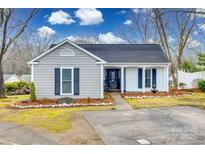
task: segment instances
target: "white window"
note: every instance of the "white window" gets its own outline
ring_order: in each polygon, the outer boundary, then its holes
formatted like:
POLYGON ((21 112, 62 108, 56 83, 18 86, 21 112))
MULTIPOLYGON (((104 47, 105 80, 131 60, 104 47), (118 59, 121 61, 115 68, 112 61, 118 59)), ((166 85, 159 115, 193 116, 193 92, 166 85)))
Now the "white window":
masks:
POLYGON ((73 95, 73 68, 61 68, 61 95, 73 95))
POLYGON ((75 56, 75 54, 72 50, 65 48, 66 49, 62 49, 60 53, 60 56, 75 56))

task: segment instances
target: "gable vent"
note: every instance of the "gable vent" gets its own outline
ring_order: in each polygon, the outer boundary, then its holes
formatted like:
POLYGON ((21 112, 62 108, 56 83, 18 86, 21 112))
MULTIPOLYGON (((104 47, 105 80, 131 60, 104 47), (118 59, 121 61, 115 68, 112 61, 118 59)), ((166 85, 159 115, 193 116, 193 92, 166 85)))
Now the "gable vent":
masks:
POLYGON ((72 50, 68 49, 62 49, 60 52, 60 56, 75 56, 75 54, 72 50))

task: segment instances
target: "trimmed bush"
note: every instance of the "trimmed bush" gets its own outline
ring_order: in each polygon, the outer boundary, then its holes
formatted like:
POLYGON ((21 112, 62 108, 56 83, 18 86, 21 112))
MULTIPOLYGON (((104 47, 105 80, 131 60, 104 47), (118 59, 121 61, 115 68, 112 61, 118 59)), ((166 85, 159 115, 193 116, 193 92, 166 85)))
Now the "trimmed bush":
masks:
POLYGON ((20 94, 28 94, 29 92, 29 82, 20 81, 20 82, 5 83, 4 86, 4 92, 8 95, 17 94, 15 95, 20 94))
POLYGON ((202 80, 198 81, 198 86, 201 91, 205 92, 205 80, 202 80))
POLYGON ((184 83, 180 82, 179 85, 180 88, 185 89, 183 88, 187 85, 184 83))
POLYGON ((65 104, 63 103, 68 104, 69 104, 73 102, 73 99, 69 97, 63 97, 65 98, 61 98, 57 100, 57 103, 60 104, 65 104))
POLYGON ((36 101, 36 93, 35 86, 33 82, 31 82, 30 87, 30 102, 36 101))

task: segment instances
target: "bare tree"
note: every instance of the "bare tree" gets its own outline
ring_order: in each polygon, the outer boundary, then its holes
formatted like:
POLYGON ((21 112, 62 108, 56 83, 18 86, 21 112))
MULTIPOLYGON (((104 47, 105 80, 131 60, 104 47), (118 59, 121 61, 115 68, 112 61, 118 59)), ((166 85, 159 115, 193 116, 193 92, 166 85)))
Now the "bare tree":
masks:
POLYGON ((181 67, 182 63, 183 57, 188 50, 195 49, 189 46, 191 41, 193 32, 196 27, 196 19, 197 13, 203 13, 196 10, 198 9, 151 9, 145 10, 140 9, 137 13, 132 12, 128 18, 132 20, 132 25, 128 26, 119 32, 124 39, 130 43, 158 43, 161 45, 171 64, 170 67, 170 73, 173 79, 175 87, 177 86, 177 79, 176 75, 177 71, 176 70, 181 67))
POLYGON ((0 11, 0 29, 1 33, 0 54, 0 98, 5 97, 4 92, 4 86, 3 69, 2 64, 3 58, 5 54, 8 50, 16 41, 19 37, 25 30, 28 25, 29 22, 32 18, 37 12, 37 9, 32 9, 29 15, 25 20, 21 21, 17 20, 15 16, 15 9, 8 8, 8 9, 1 8, 0 11))
POLYGON ((69 40, 77 44, 96 44, 100 43, 99 40, 99 38, 95 35, 90 34, 86 34, 86 35, 77 36, 73 37, 72 36, 67 38, 69 39, 69 40))
POLYGON ((41 54, 50 48, 51 44, 55 44, 57 42, 58 38, 58 36, 56 35, 49 36, 51 35, 49 35, 45 37, 39 36, 37 31, 29 28, 29 30, 26 30, 18 39, 9 51, 5 55, 3 61, 3 67, 4 73, 14 73, 19 75, 26 74, 30 73, 30 68, 27 64, 28 61, 41 54))
MULTIPOLYGON (((178 31, 174 31, 178 34, 176 34, 177 38, 177 48, 174 49, 170 44, 168 38, 170 34, 170 29, 174 29, 175 28, 170 28, 171 26, 167 20, 167 14, 165 10, 161 9, 153 9, 156 28, 158 32, 161 44, 170 62, 171 62, 170 71, 172 78, 173 78, 174 86, 177 87, 177 85, 176 70, 180 68, 182 64, 182 59, 187 46, 189 40, 192 34, 193 30, 196 25, 196 17, 195 15, 193 16, 192 12, 194 12, 194 9, 186 10, 191 13, 179 12, 175 12, 175 16, 176 18, 175 20, 177 25, 178 31)), ((174 33, 172 30, 171 32, 174 33)))
POLYGON ((150 10, 143 9, 147 11, 140 11, 140 9, 138 13, 131 11, 130 12, 127 18, 133 22, 131 24, 126 26, 126 28, 119 28, 118 31, 121 37, 128 42, 132 44, 139 43, 146 43, 144 44, 151 43, 155 43, 159 41, 157 37, 157 33, 155 28, 153 27, 155 26, 153 22, 152 11, 152 10, 148 9, 150 10))

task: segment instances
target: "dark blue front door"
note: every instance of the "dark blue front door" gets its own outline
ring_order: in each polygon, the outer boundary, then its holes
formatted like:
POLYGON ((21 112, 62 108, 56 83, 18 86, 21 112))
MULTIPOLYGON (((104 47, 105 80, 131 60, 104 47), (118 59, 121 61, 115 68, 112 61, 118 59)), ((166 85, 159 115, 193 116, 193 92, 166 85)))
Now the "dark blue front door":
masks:
POLYGON ((120 69, 106 69, 105 76, 105 82, 106 90, 110 91, 115 90, 119 90, 120 88, 120 69))

